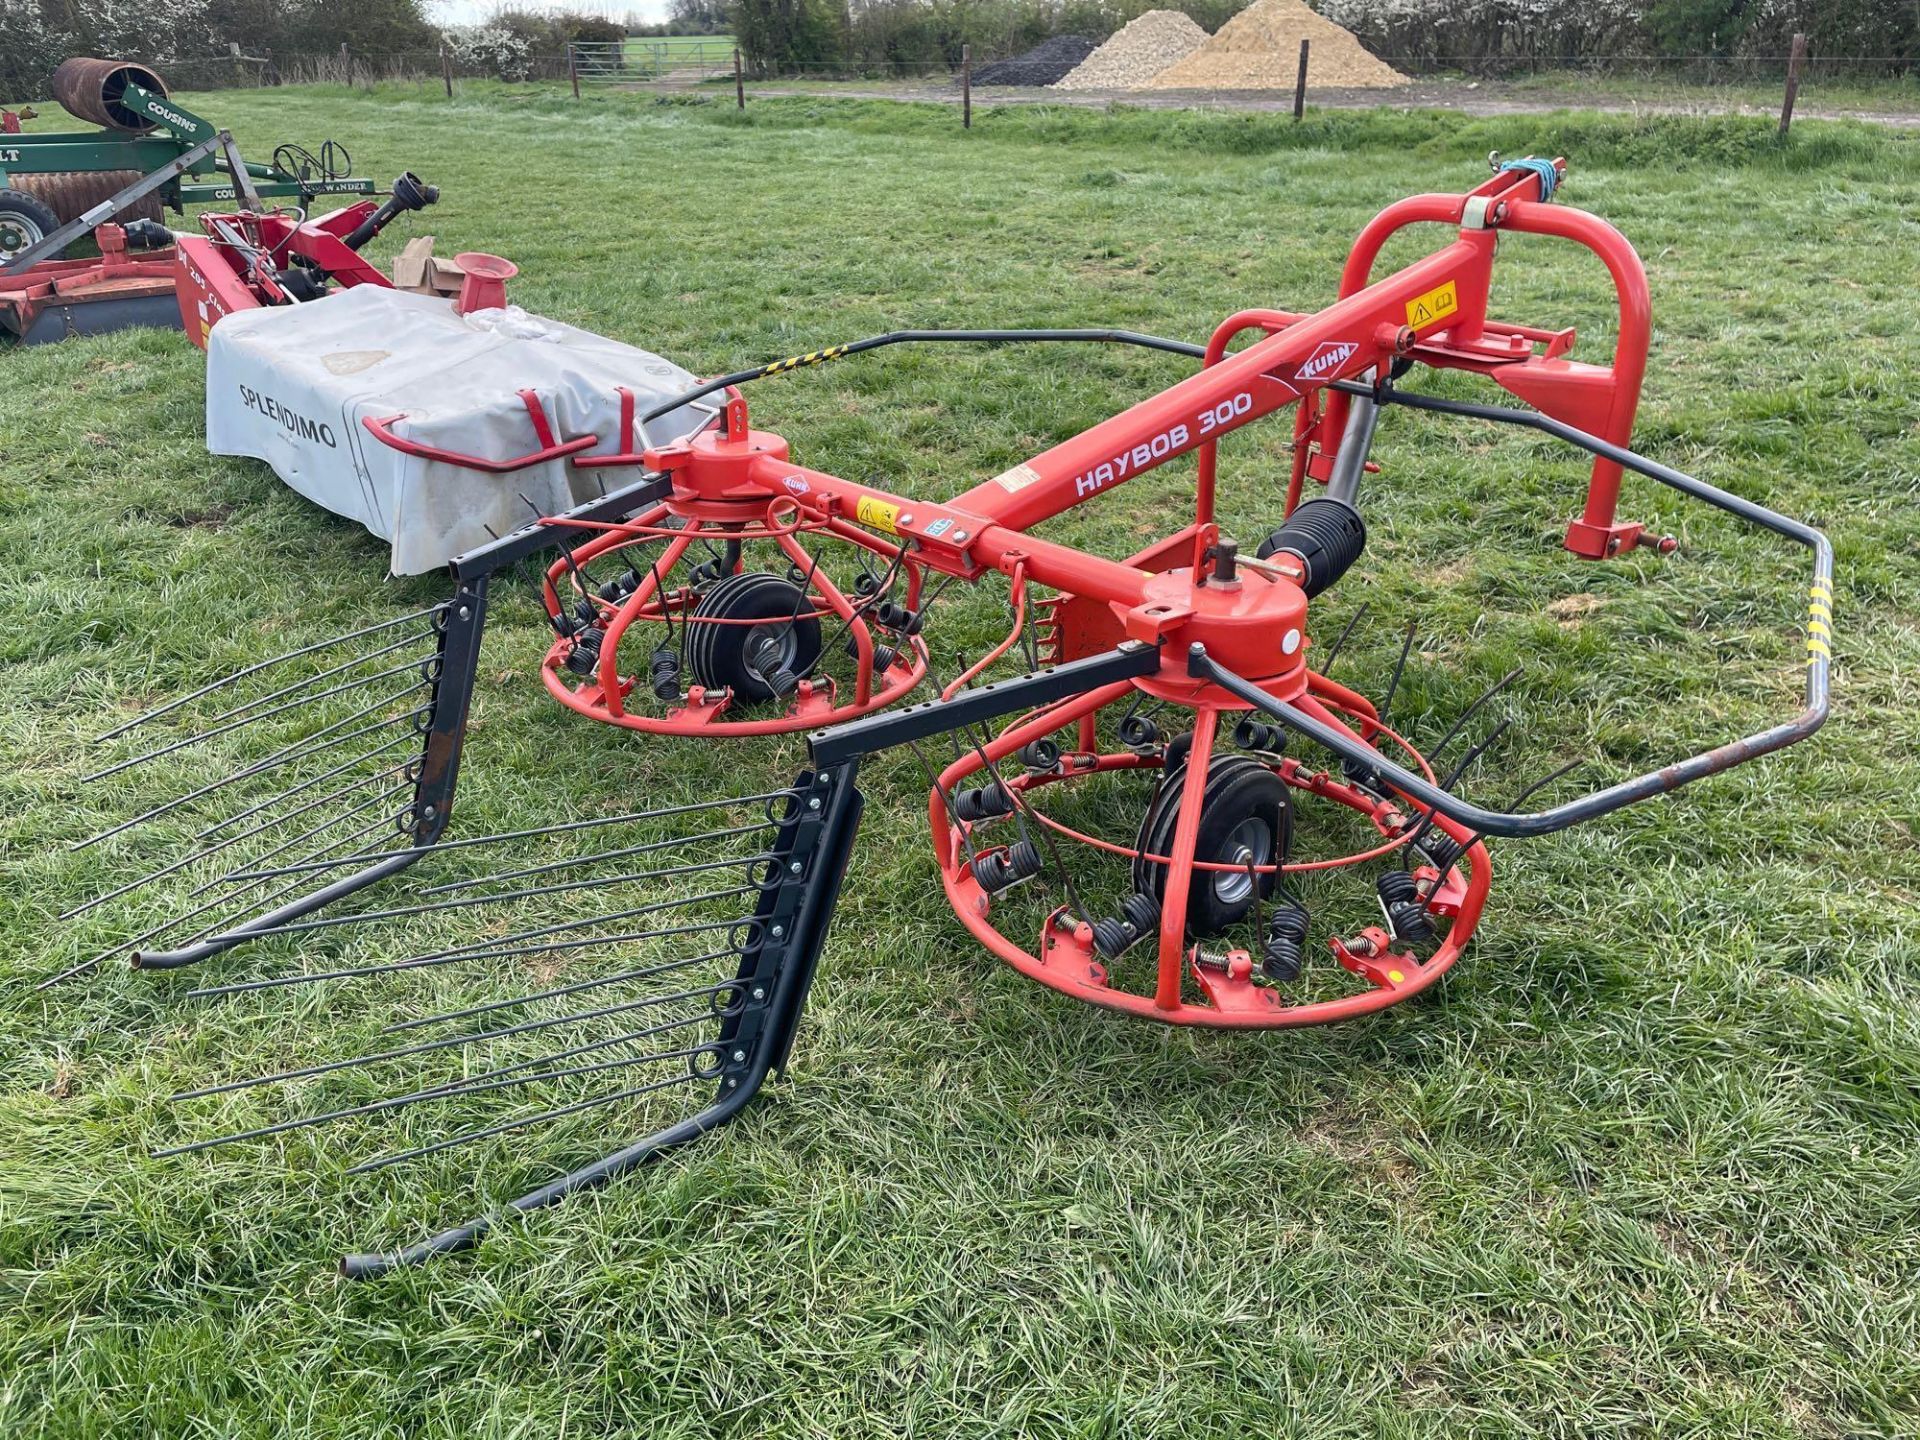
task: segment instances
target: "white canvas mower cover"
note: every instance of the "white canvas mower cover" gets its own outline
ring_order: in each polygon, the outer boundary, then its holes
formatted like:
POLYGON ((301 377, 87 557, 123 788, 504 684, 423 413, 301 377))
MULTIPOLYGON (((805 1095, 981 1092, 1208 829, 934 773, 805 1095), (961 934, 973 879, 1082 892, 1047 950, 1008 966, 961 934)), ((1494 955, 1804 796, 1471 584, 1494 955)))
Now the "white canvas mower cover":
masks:
MULTIPOLYGON (((367 285, 340 291, 321 303, 256 309, 228 315, 212 330, 208 348, 206 424, 210 452, 263 459, 294 491, 392 542, 391 570, 404 576, 438 570, 452 557, 524 526, 535 515, 566 511, 600 493, 594 471, 572 464, 602 436, 606 452, 622 437, 622 405, 645 410, 694 384, 691 374, 648 351, 514 309, 457 314, 450 300, 367 285), (461 454, 464 464, 433 457, 432 451, 461 454), (474 457, 484 457, 491 470, 473 469, 474 457)), ((705 407, 688 406, 637 428, 635 447, 677 439, 713 413, 705 407)))

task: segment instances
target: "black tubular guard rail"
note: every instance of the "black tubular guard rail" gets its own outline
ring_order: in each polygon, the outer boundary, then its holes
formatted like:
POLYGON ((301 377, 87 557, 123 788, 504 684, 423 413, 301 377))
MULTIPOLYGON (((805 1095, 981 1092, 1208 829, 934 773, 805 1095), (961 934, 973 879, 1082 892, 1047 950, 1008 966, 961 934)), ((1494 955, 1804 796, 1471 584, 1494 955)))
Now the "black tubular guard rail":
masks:
POLYGON ((1411 799, 1485 835, 1517 838, 1550 834, 1599 817, 1789 746, 1814 734, 1829 716, 1833 550, 1823 532, 1537 412, 1476 404, 1343 383, 1340 387, 1414 409, 1529 427, 1565 441, 1804 546, 1814 553, 1808 593, 1807 675, 1804 708, 1790 720, 1536 813, 1492 811, 1475 805, 1392 762, 1346 728, 1327 723, 1269 695, 1211 659, 1199 644, 1189 651, 1189 674, 1216 684, 1244 702, 1379 777, 1411 799))

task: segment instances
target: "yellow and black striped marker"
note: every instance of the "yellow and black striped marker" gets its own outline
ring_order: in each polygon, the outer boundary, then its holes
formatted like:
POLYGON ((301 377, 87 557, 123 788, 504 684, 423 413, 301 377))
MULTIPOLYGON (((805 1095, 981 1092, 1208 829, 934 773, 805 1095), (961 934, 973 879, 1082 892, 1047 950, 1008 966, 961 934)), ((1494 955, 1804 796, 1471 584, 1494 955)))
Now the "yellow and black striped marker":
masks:
POLYGON ((1821 659, 1830 661, 1832 657, 1831 647, 1832 594, 1829 583, 1817 580, 1809 590, 1810 595, 1807 645, 1810 665, 1821 659))
POLYGON ((841 345, 814 352, 789 357, 767 364, 760 373, 763 377, 819 364, 839 358, 848 353, 849 346, 841 345))

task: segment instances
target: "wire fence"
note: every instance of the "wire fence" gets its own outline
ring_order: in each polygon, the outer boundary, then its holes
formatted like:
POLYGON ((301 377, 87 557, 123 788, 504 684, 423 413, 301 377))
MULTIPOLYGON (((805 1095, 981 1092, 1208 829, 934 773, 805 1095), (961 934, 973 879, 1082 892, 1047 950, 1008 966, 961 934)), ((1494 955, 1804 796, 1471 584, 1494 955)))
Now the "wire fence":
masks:
MULTIPOLYGON (((747 86, 791 89, 841 85, 920 99, 957 99, 968 78, 999 57, 973 54, 970 73, 962 57, 908 61, 859 59, 780 65, 746 62, 729 41, 633 40, 575 45, 567 53, 479 58, 452 50, 360 55, 347 48, 324 54, 237 56, 170 62, 162 68, 172 89, 199 90, 306 84, 439 86, 449 94, 460 81, 493 80, 520 84, 735 91, 743 102, 747 86)), ((1379 57, 1408 77, 1408 87, 1375 91, 1381 104, 1467 101, 1480 91, 1495 99, 1505 90, 1575 104, 1590 96, 1621 103, 1687 102, 1708 108, 1742 109, 1781 93, 1794 57, 1785 55, 1577 56, 1545 60, 1528 57, 1379 57)), ((1801 102, 1920 114, 1920 69, 1903 57, 1805 54, 1797 70, 1801 102)), ((976 77, 970 87, 987 101, 1048 99, 1076 103, 1116 100, 1152 103, 1280 104, 1291 100, 1293 86, 1264 90, 1147 90, 1092 92, 981 85, 976 77)), ((1309 64, 1305 95, 1331 97, 1343 87, 1318 84, 1309 64)))

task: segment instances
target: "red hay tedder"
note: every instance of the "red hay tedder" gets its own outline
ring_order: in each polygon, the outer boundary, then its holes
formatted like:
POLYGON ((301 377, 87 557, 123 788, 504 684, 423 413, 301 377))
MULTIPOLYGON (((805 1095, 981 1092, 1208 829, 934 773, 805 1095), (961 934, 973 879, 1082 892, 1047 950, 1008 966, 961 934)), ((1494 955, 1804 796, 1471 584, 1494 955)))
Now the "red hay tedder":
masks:
MULTIPOLYGON (((864 758, 902 746, 924 767, 937 872, 960 925, 1019 972, 1073 999, 1169 1023, 1250 1029, 1312 1025, 1380 1011, 1433 987, 1469 943, 1490 891, 1489 838, 1550 835, 1805 739, 1827 716, 1832 559, 1820 532, 1629 450, 1650 337, 1647 280, 1630 244, 1600 218, 1553 203, 1563 162, 1509 162, 1467 195, 1419 195, 1386 208, 1359 236, 1333 304, 1311 315, 1256 308, 1228 317, 1204 346, 1109 330, 893 332, 716 378, 637 417, 629 395, 620 434, 573 438, 572 466, 640 471, 636 481, 454 561, 452 597, 431 609, 255 665, 153 712, 180 735, 113 763, 102 776, 171 758, 210 737, 250 737, 235 770, 86 841, 123 846, 139 820, 213 812, 196 850, 110 892, 185 885, 190 909, 76 963, 71 974, 123 953, 145 970, 196 965, 258 941, 302 934, 343 947, 318 969, 239 974, 196 995, 271 999, 284 987, 416 972, 491 976, 483 998, 388 1027, 440 1037, 231 1083, 224 1092, 444 1059, 446 1076, 408 1073, 393 1096, 310 1106, 311 1093, 283 1088, 284 1118, 168 1148, 199 1149, 352 1118, 422 1112, 420 1136, 360 1165, 374 1170, 609 1104, 648 1105, 631 1143, 509 1202, 526 1210, 606 1179, 728 1120, 785 1060, 847 867, 864 758), (1569 771, 1543 777, 1503 810, 1467 799, 1460 781, 1506 726, 1494 723, 1448 762, 1513 675, 1464 707, 1441 740, 1422 747, 1387 718, 1413 639, 1377 700, 1328 677, 1318 601, 1365 553, 1362 487, 1376 425, 1391 408, 1530 427, 1593 456, 1586 502, 1565 546, 1596 561, 1649 541, 1615 513, 1627 470, 1808 549, 1804 597, 1781 611, 1806 623, 1804 703, 1771 727, 1535 810, 1520 805, 1569 771), (786 440, 748 424, 747 383, 899 343, 1124 343, 1193 358, 1191 377, 947 500, 912 498, 794 462, 786 440), (464 839, 448 832, 492 581, 547 551, 536 580, 555 635, 541 670, 549 692, 575 712, 631 730, 708 738, 808 731, 812 766, 786 785, 464 839), (1489 281, 1502 235, 1571 239, 1605 263, 1619 298, 1616 352, 1604 365, 1573 360, 1574 334, 1491 319, 1489 281), (1117 561, 1035 536, 1033 527, 1189 453, 1198 457, 1191 520, 1139 553, 1117 561), (1247 554, 1215 520, 1220 438, 1290 408, 1294 441, 1284 516, 1247 554), (943 587, 1006 577, 1012 625, 1000 644, 938 680, 928 625, 943 587), (478 938, 394 961, 392 944, 352 954, 351 936, 487 903, 508 907, 478 938), (1401 387, 1418 366, 1484 375, 1528 408, 1465 403, 1401 387), (353 909, 352 896, 424 861, 455 869, 413 904, 353 909), (711 394, 725 402, 711 421, 669 444, 640 444, 634 426, 711 394), (1440 248, 1389 275, 1372 273, 1386 239, 1422 222, 1453 230, 1440 248), (566 983, 499 993, 528 955, 571 957, 566 983), (571 1088, 503 1121, 470 1110, 533 1081, 571 1088), (1361 874, 1363 911, 1334 895, 1316 948, 1307 890, 1361 874), (1358 837, 1336 854, 1298 853, 1307 819, 1358 837), (584 894, 632 884, 631 902, 587 913, 584 894), (986 673, 1021 644, 1035 665, 1016 679, 986 673), (478 850, 513 861, 487 875, 462 870, 478 850), (525 913, 564 894, 562 920, 525 913), (952 751, 937 767, 919 748, 934 740, 952 751), (558 855, 591 834, 606 848, 558 855)), ((350 1258, 353 1275, 471 1244, 492 1222, 483 1217, 397 1251, 350 1258)))

